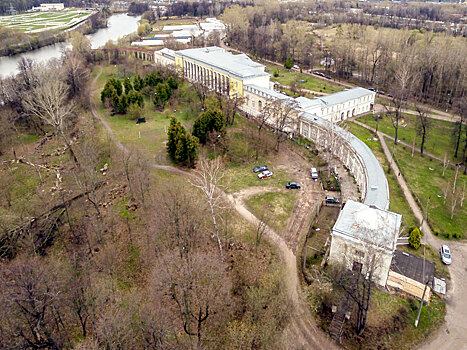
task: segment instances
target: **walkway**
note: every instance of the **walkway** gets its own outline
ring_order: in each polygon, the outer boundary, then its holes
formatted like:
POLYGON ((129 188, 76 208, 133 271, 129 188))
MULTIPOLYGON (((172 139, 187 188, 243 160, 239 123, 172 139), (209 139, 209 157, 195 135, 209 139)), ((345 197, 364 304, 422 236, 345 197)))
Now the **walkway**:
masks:
MULTIPOLYGON (((363 127, 375 133, 376 131, 375 129, 355 119, 351 121, 358 125, 363 127)), ((443 163, 444 161, 445 160, 440 157, 439 157, 427 152, 424 152, 424 156, 426 156, 437 160, 443 163)), ((395 138, 390 135, 381 132, 377 132, 390 140, 392 140, 395 138)), ((411 149, 412 149, 412 145, 402 141, 399 141, 398 144, 400 144, 411 149)), ((456 167, 456 165, 448 160, 447 159, 447 164, 450 166, 456 167)), ((415 152, 420 153, 420 149, 416 147, 415 152)))
MULTIPOLYGON (((328 349, 333 350, 338 348, 316 324, 303 295, 301 285, 298 277, 297 264, 297 259, 295 255, 281 236, 267 225, 265 234, 272 243, 276 246, 280 253, 285 264, 286 285, 289 291, 289 296, 293 304, 293 308, 290 313, 290 321, 284 332, 284 340, 288 342, 283 347, 289 349, 298 349, 302 348, 319 350, 322 349, 328 349)), ((246 208, 242 201, 229 194, 224 194, 225 198, 244 219, 257 227, 259 219, 246 208)), ((111 128, 108 124, 98 113, 93 103, 91 103, 91 110, 93 117, 102 124, 109 134, 113 142, 117 145, 118 149, 128 155, 130 151, 126 146, 117 140, 111 128)), ((187 176, 193 176, 190 172, 171 166, 167 166, 151 163, 151 167, 155 169, 168 171, 177 174, 187 176)), ((103 68, 100 66, 100 71, 94 79, 89 89, 90 96, 97 80, 103 72, 103 68)))
MULTIPOLYGON (((435 350, 454 349, 458 350, 467 349, 467 307, 467 280, 464 275, 467 271, 467 244, 459 242, 444 242, 434 236, 428 224, 424 221, 422 228, 424 235, 422 240, 429 245, 437 252, 442 244, 448 243, 451 249, 453 262, 449 269, 451 279, 448 283, 448 292, 445 300, 447 309, 446 322, 430 341, 419 348, 423 350, 435 350)), ((416 218, 421 221, 423 216, 422 212, 415 201, 402 175, 397 177, 398 183, 402 189, 408 203, 416 218)), ((399 169, 392 156, 381 132, 377 133, 385 154, 395 174, 400 174, 399 169)))

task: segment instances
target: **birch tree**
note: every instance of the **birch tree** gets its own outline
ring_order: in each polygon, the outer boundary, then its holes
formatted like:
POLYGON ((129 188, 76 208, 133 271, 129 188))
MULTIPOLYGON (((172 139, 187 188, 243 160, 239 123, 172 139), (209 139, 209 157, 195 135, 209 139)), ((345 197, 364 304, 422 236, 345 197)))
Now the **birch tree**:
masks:
POLYGON ((221 183, 224 176, 224 165, 219 157, 213 160, 202 159, 198 164, 198 167, 190 181, 193 186, 200 189, 204 195, 209 208, 214 230, 211 236, 212 238, 216 237, 221 258, 223 258, 223 252, 221 236, 218 220, 218 211, 222 209, 222 198, 221 183))

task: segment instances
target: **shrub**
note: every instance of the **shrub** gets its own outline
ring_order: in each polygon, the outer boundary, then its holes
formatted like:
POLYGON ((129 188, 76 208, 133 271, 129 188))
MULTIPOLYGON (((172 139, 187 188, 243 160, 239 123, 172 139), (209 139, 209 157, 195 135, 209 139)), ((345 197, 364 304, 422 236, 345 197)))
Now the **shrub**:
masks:
POLYGON ((421 234, 419 229, 417 228, 413 228, 415 229, 412 229, 409 235, 409 244, 412 248, 417 249, 420 247, 421 243, 421 234))
POLYGON ((445 238, 450 239, 451 239, 452 235, 451 233, 444 233, 445 238))
POLYGON ((440 234, 438 230, 435 230, 434 232, 435 236, 439 236, 439 234, 440 234))
POLYGON ((273 75, 273 76, 277 78, 279 75, 279 71, 278 70, 274 70, 273 75))
POLYGON ((460 239, 461 237, 462 236, 458 233, 455 233, 453 236, 455 237, 453 238, 460 239))

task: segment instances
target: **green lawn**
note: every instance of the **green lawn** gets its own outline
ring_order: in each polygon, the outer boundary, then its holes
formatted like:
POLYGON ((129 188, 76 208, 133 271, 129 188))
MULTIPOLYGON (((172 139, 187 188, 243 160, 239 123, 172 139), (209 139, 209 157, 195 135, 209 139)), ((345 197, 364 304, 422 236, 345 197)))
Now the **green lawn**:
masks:
POLYGON ((460 204, 462 193, 462 188, 467 180, 467 176, 463 175, 461 169, 458 174, 456 192, 452 193, 455 174, 455 170, 451 167, 447 167, 444 178, 442 175, 442 163, 426 157, 423 158, 416 154, 412 159, 410 149, 399 145, 395 147, 394 156, 401 171, 411 190, 422 204, 425 207, 429 198, 428 219, 432 227, 442 234, 453 235, 457 234, 461 236, 465 237, 466 231, 464 226, 467 221, 467 209, 465 205, 461 208, 460 204), (451 208, 454 203, 456 201, 453 218, 451 220, 451 208), (446 200, 444 200, 444 191, 449 188, 446 200))
MULTIPOLYGON (((452 135, 452 131, 455 125, 454 123, 446 121, 431 119, 431 123, 432 127, 429 131, 425 141, 424 151, 435 155, 444 159, 445 152, 450 160, 457 161, 454 157, 455 145, 452 135)), ((419 151, 421 142, 421 137, 417 135, 416 126, 417 116, 412 114, 404 114, 404 120, 407 125, 404 127, 400 126, 398 129, 398 139, 411 145, 415 135, 415 146, 419 151)), ((378 130, 393 137, 394 137, 395 133, 390 117, 384 117, 378 121, 378 130)), ((357 119, 363 123, 376 129, 376 123, 371 114, 368 114, 357 119)))
POLYGON ((296 199, 296 195, 292 190, 287 192, 274 192, 258 194, 251 197, 246 201, 247 205, 258 218, 262 217, 263 213, 268 212, 266 221, 275 229, 280 232, 286 228, 290 218, 296 199))
POLYGON ((388 182, 390 193, 390 203, 389 210, 402 214, 402 226, 401 234, 407 233, 408 228, 415 226, 418 226, 418 222, 409 206, 393 172, 387 173, 387 171, 389 164, 385 156, 379 141, 373 141, 374 134, 368 130, 352 122, 349 122, 349 131, 363 141, 373 152, 385 171, 388 182))
POLYGON ((344 90, 344 87, 325 80, 314 77, 314 76, 289 70, 279 66, 267 63, 269 64, 266 64, 268 72, 272 74, 276 71, 280 72, 278 77, 271 76, 271 81, 278 81, 281 85, 285 85, 290 86, 291 83, 297 79, 306 81, 298 84, 301 88, 325 93, 332 93, 344 90))
MULTIPOLYGON (((465 206, 461 208, 459 204, 463 185, 467 178, 460 170, 457 181, 457 190, 455 195, 452 194, 452 185, 454 181, 455 172, 453 168, 447 168, 444 178, 442 174, 442 164, 432 158, 422 157, 415 153, 412 159, 410 149, 398 144, 394 149, 394 156, 405 179, 412 191, 425 207, 430 196, 430 204, 428 210, 428 218, 431 226, 442 234, 455 234, 466 235, 462 224, 467 222, 467 210, 465 206), (457 203, 452 221, 450 215, 451 205, 456 197, 457 203), (448 183, 451 189, 444 204, 444 192, 448 183)), ((403 215, 403 222, 406 227, 418 225, 409 208, 398 185, 395 174, 391 173, 387 175, 390 191, 390 209, 403 215), (409 215, 413 216, 408 220, 404 218, 409 215), (404 198, 403 202, 398 198, 404 198)), ((352 133, 361 139, 371 148, 386 171, 388 167, 387 161, 378 142, 367 140, 374 137, 373 133, 366 129, 353 123, 348 123, 352 133)), ((388 144, 392 151, 392 144, 388 142, 388 144)))
MULTIPOLYGON (((100 92, 107 80, 111 77, 117 75, 116 70, 112 67, 105 67, 104 71, 101 75, 96 83, 96 92, 93 97, 93 100, 98 109, 99 114, 109 123, 118 141, 128 146, 145 150, 148 154, 156 159, 158 163, 167 164, 168 162, 166 155, 165 143, 167 138, 166 133, 166 129, 169 125, 172 116, 176 117, 190 132, 194 116, 188 105, 182 102, 190 98, 191 91, 187 84, 182 84, 180 88, 180 105, 173 108, 167 107, 164 111, 157 110, 149 99, 145 98, 144 115, 146 119, 146 123, 136 124, 135 120, 130 120, 126 115, 111 115, 111 111, 105 108, 100 99, 100 92)), ((92 74, 95 75, 97 70, 92 74)))

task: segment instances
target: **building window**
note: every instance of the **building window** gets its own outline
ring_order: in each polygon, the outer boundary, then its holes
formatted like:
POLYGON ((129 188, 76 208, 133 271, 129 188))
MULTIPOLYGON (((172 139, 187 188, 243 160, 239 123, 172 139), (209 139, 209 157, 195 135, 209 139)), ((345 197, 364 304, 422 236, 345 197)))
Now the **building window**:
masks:
POLYGON ((261 112, 262 108, 262 102, 260 99, 258 102, 258 108, 261 112))
POLYGON ((362 264, 359 262, 355 261, 353 262, 352 271, 354 272, 361 273, 362 269, 362 264))
POLYGON ((355 249, 354 254, 356 256, 362 258, 364 257, 364 252, 363 252, 359 250, 355 249))
POLYGON ((255 108, 255 100, 252 100, 252 107, 255 108))

